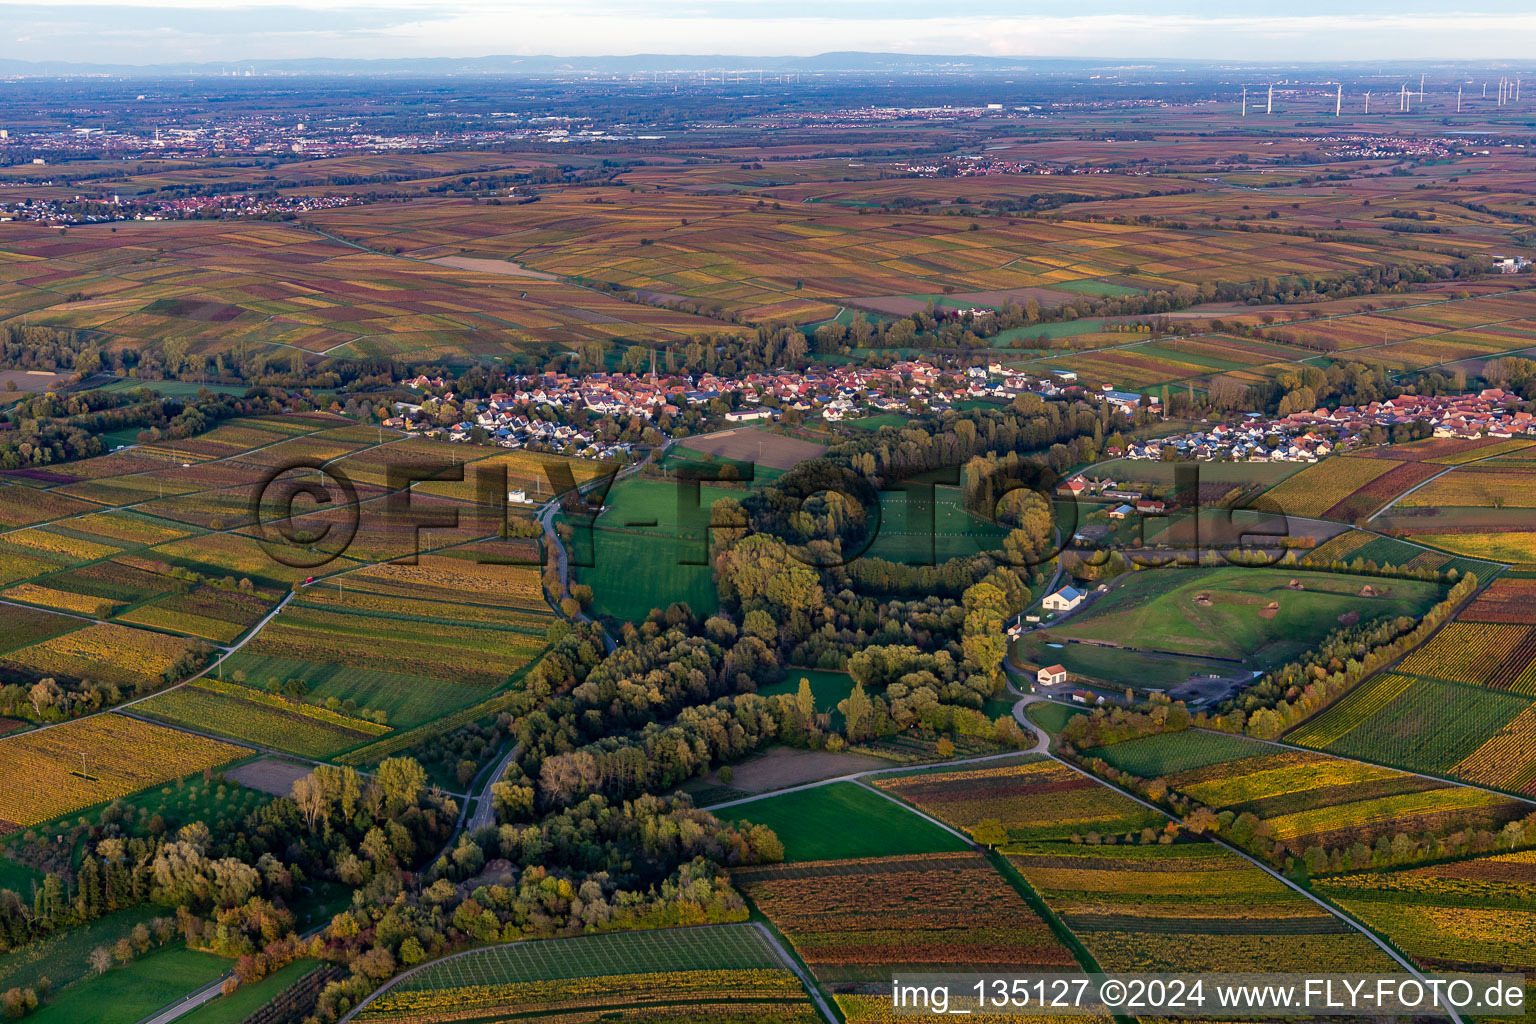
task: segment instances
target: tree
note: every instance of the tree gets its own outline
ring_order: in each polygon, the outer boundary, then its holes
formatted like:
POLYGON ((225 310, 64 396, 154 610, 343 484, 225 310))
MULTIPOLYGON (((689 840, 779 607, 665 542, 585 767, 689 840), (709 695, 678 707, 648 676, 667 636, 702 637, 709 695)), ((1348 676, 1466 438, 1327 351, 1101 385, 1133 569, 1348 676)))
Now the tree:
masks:
POLYGON ((418 762, 408 757, 395 757, 386 759, 379 764, 376 776, 388 807, 396 812, 416 805, 427 782, 426 772, 418 762))
POLYGON ((861 683, 856 683, 848 698, 839 703, 839 709, 843 711, 845 718, 845 731, 850 741, 856 743, 872 737, 873 715, 873 705, 861 683))
POLYGON ((63 691, 53 677, 45 677, 37 682, 30 690, 28 696, 36 714, 41 718, 45 709, 50 709, 57 705, 64 697, 63 691))
POLYGON ((98 975, 104 974, 111 968, 113 960, 112 954, 104 947, 98 946, 89 953, 88 961, 91 967, 98 975))
POLYGON ((1008 837, 1006 830, 1001 821, 995 818, 987 818, 979 821, 971 830, 973 839, 991 849, 1007 841, 1008 837))

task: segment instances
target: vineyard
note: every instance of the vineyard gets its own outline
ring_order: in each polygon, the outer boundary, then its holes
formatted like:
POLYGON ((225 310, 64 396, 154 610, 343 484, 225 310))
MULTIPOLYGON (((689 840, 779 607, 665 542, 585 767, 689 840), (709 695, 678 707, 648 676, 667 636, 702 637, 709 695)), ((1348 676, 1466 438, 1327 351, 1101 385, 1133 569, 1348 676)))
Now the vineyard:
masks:
POLYGON ((1536 852, 1524 851, 1480 857, 1416 868, 1343 875, 1318 881, 1317 890, 1390 940, 1425 968, 1536 971, 1536 852))
POLYGON ((1167 776, 1168 787, 1218 811, 1254 814, 1266 827, 1270 836, 1298 853, 1313 845, 1337 846, 1357 842, 1373 843, 1380 837, 1403 833, 1414 835, 1443 827, 1496 829, 1523 814, 1523 805, 1510 798, 1378 766, 1298 750, 1274 752, 1167 776))
POLYGON ((6 831, 40 822, 197 771, 226 763, 248 753, 244 748, 188 734, 116 714, 99 715, 0 740, 0 768, 8 782, 0 794, 0 828, 6 831))
POLYGON ((1536 588, 1530 580, 1499 578, 1480 593, 1455 619, 1441 627, 1428 642, 1405 657, 1394 672, 1372 676, 1319 715, 1289 732, 1287 739, 1299 745, 1412 770, 1444 775, 1511 792, 1531 793, 1536 785, 1536 588))
POLYGON ((1497 466, 1490 464, 1476 464, 1455 468, 1403 498, 1399 505, 1409 508, 1442 508, 1455 506, 1497 508, 1536 508, 1536 471, 1514 466, 1497 466))
POLYGON ((1011 841, 1064 838, 1087 833, 1120 833, 1163 824, 1162 815, 1125 800, 1116 793, 1079 772, 1051 760, 1041 759, 1015 765, 878 777, 875 786, 956 827, 970 831, 982 820, 999 820, 1011 841))
POLYGON ((979 853, 954 853, 830 861, 740 869, 732 875, 737 885, 789 940, 817 978, 826 984, 888 981, 892 970, 1071 970, 1076 962, 1046 924, 979 853))
POLYGON ((1283 481, 1263 494, 1255 507, 1296 516, 1321 517, 1360 489, 1397 468, 1399 463, 1386 459, 1368 459, 1336 456, 1328 458, 1283 481))
POLYGON ((1104 747, 1083 751, 1084 756, 1103 760, 1115 768, 1143 778, 1155 778, 1267 753, 1269 748, 1258 742, 1239 736, 1202 730, 1187 730, 1178 732, 1156 734, 1104 747))
POLYGON ((1010 848, 1009 860, 1107 971, 1220 971, 1391 970, 1390 960, 1373 944, 1336 917, 1237 854, 1208 840, 1170 843, 1091 845, 1053 843, 1031 844, 1010 848))
POLYGON ((142 713, 175 724, 313 758, 321 758, 370 741, 390 731, 384 725, 334 712, 322 707, 274 695, 249 687, 204 679, 156 696, 136 707, 142 713))
POLYGON ((799 981, 758 929, 747 924, 698 928, 604 934, 493 947, 435 963, 383 992, 359 1014, 358 1020, 399 1024, 502 1019, 509 1014, 559 1022, 604 1021, 697 1020, 715 1024, 765 1024, 780 1020, 796 1024, 816 1024, 820 1019, 799 981))
POLYGON ((207 651, 195 642, 178 637, 106 623, 96 623, 8 653, 4 660, 25 673, 37 677, 78 678, 119 685, 132 691, 143 692, 173 680, 173 670, 187 659, 205 659, 207 651))

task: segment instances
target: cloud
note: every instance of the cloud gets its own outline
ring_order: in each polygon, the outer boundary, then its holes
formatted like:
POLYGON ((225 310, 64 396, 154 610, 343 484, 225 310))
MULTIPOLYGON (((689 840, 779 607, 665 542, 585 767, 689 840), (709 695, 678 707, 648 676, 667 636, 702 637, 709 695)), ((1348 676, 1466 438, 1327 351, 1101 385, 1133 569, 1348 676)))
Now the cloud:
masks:
POLYGON ((602 55, 643 53, 801 55, 837 50, 1012 56, 1266 60, 1482 59, 1518 57, 1536 50, 1536 13, 1502 4, 1452 14, 1426 0, 1359 0, 1347 7, 1323 0, 1293 0, 1280 14, 1248 15, 1198 0, 1171 0, 1151 12, 1140 0, 1100 0, 1090 13, 1063 13, 1060 4, 1013 0, 968 0, 937 6, 929 0, 633 0, 624 3, 544 0, 316 0, 298 7, 290 0, 169 0, 113 6, 65 0, 50 4, 0 0, 0 15, 17 34, 15 45, 0 45, 0 57, 135 63, 276 58, 471 56, 502 54, 602 55))

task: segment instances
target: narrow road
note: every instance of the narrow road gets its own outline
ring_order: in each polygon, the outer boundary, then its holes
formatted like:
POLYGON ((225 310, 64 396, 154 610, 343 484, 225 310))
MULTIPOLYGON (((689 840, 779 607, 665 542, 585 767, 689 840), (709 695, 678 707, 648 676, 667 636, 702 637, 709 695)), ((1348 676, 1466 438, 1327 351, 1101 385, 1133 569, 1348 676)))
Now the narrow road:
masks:
MULTIPOLYGON (((568 550, 554 528, 554 517, 561 509, 563 495, 555 495, 537 511, 537 518, 543 530, 546 547, 554 553, 560 588, 560 600, 570 596, 570 575, 568 550)), ((662 446, 647 453, 646 457, 618 471, 609 483, 610 488, 621 480, 637 472, 647 464, 653 455, 659 454, 664 458, 674 441, 669 439, 662 446)), ((603 481, 600 476, 578 485, 575 489, 578 496, 582 496, 603 481)), ((616 642, 604 631, 602 637, 608 654, 614 653, 617 648, 616 642)), ((578 611, 574 618, 578 621, 591 623, 595 621, 586 611, 578 611)))
POLYGON ((222 987, 231 975, 225 974, 186 996, 181 1000, 162 1009, 153 1015, 141 1019, 137 1024, 167 1024, 222 996, 222 987))
POLYGON ((507 767, 520 753, 520 744, 515 743, 493 767, 485 778, 483 785, 474 795, 476 809, 463 828, 470 832, 495 824, 495 818, 491 795, 491 787, 500 780, 507 767))

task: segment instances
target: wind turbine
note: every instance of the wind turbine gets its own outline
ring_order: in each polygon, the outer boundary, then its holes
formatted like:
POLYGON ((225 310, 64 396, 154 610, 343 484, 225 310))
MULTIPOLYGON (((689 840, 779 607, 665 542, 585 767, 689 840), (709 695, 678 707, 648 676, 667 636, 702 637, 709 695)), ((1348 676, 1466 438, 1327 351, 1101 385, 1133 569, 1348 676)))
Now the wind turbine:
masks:
POLYGON ((1247 91, 1246 86, 1243 88, 1242 99, 1241 117, 1246 117, 1246 95, 1247 91))
POLYGON ((1336 109, 1335 114, 1336 118, 1341 116, 1342 96, 1342 84, 1340 83, 1337 88, 1336 97, 1336 109))

